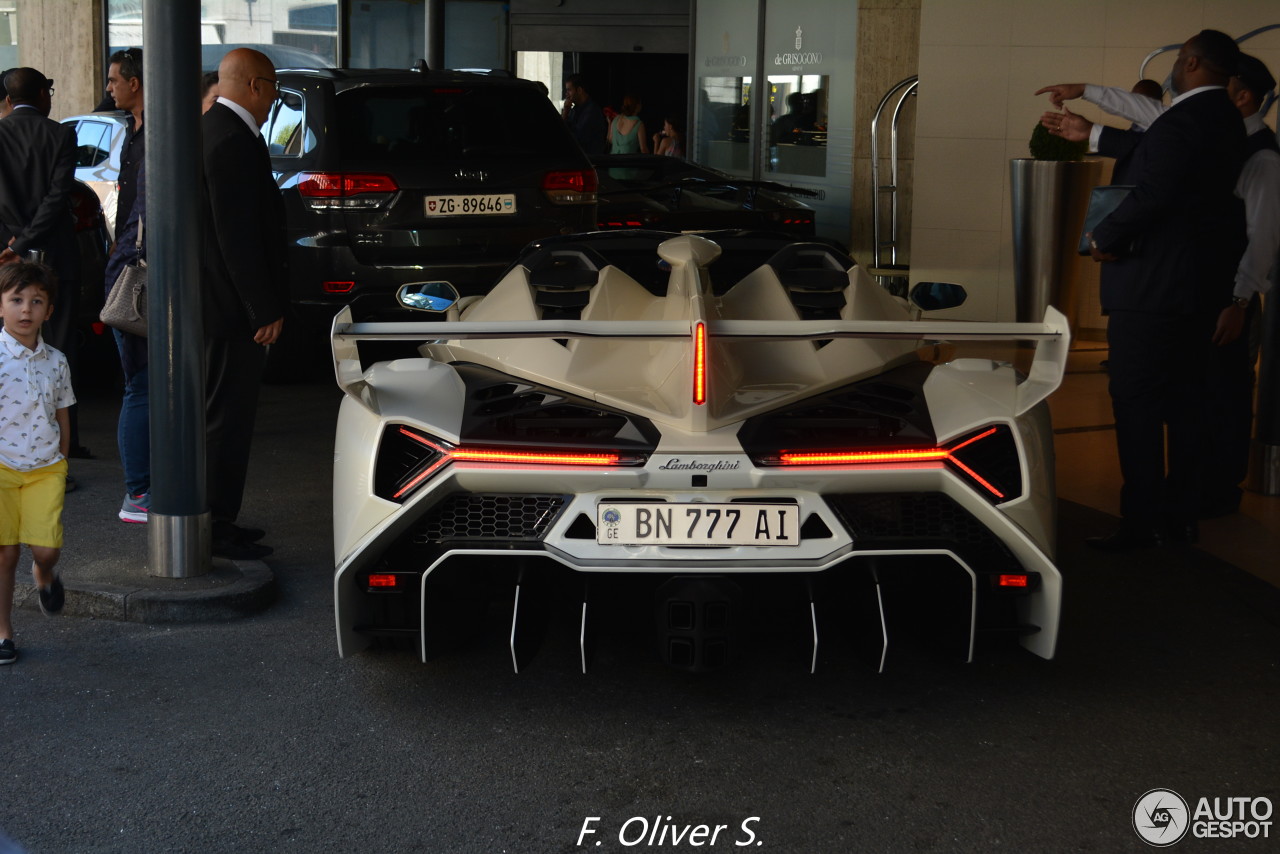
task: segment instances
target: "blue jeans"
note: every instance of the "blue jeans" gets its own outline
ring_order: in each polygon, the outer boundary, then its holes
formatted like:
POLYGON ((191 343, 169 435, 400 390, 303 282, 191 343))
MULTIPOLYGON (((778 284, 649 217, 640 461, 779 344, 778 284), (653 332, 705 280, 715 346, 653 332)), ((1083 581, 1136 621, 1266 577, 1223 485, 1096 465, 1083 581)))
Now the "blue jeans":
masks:
MULTIPOLYGON (((124 394, 118 424, 118 447, 124 475, 126 489, 130 495, 141 495, 150 491, 149 393, 148 367, 142 367, 131 374, 125 369, 124 394)), ((120 331, 113 330, 118 347, 122 350, 126 346, 120 331)))

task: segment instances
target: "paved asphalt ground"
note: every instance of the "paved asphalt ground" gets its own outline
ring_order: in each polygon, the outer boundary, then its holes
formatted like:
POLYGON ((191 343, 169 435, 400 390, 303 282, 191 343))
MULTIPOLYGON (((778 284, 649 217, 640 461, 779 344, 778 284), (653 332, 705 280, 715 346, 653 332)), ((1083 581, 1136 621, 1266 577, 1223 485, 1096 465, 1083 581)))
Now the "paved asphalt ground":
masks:
MULTIPOLYGON (((324 382, 265 390, 244 521, 270 529, 276 602, 259 613, 230 620, 155 625, 18 611, 19 663, 0 669, 0 712, 5 728, 0 776, 0 829, 28 852, 570 852, 575 851, 970 852, 1145 851, 1130 822, 1134 802, 1151 788, 1170 788, 1187 799, 1280 796, 1280 593, 1197 550, 1159 550, 1132 557, 1098 555, 1082 547, 1081 536, 1107 527, 1107 517, 1076 504, 1062 506, 1061 556, 1067 595, 1057 660, 1044 662, 1016 648, 990 650, 970 666, 895 649, 882 677, 829 644, 813 677, 795 649, 763 650, 729 672, 694 677, 664 669, 641 642, 603 647, 590 676, 579 674, 573 620, 558 621, 537 660, 518 676, 511 674, 500 612, 480 644, 425 666, 408 654, 386 650, 338 660, 332 623, 329 470, 337 391, 324 382), (630 844, 660 816, 662 825, 726 825, 714 845, 630 844), (588 816, 597 833, 576 843, 588 816)), ((81 489, 68 497, 66 577, 94 561, 140 562, 146 531, 114 520, 122 491, 112 445, 114 392, 108 383, 82 392, 85 441, 100 458, 73 464, 81 489)), ((1278 825, 1267 839, 1183 839, 1173 851, 1280 851, 1278 825)))

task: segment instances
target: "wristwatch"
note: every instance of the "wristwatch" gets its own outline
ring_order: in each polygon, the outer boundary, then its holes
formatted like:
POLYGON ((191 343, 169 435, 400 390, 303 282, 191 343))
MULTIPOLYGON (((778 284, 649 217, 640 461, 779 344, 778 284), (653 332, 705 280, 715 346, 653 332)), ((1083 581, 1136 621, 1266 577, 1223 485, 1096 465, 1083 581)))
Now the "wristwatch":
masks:
POLYGON ((1251 301, 1250 298, 1244 297, 1233 297, 1232 301, 1235 306, 1243 309, 1247 309, 1251 301))

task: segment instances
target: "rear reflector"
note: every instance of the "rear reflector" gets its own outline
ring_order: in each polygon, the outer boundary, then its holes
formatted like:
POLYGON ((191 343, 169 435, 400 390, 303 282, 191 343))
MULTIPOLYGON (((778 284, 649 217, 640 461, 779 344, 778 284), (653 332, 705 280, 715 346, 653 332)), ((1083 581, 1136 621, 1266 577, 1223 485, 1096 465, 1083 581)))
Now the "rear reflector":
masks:
POLYGON ((1024 574, 1001 574, 998 579, 998 586, 1003 587, 1024 588, 1028 586, 1028 576, 1024 574))
POLYGON ((393 574, 371 574, 368 578, 368 586, 371 588, 383 588, 381 589, 394 588, 397 586, 397 576, 393 574))
POLYGON ((352 281, 327 281, 323 283, 322 288, 325 293, 350 293, 354 288, 355 283, 352 281))

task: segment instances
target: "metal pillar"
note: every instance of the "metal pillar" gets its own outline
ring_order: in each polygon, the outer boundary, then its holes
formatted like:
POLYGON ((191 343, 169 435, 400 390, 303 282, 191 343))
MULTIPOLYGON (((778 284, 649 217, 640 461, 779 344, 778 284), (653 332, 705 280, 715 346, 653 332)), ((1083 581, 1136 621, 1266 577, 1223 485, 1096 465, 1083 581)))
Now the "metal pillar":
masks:
POLYGON ((198 82, 200 71, 200 4, 159 0, 143 0, 145 129, 152 144, 147 146, 146 159, 150 405, 152 503, 149 518, 149 572, 153 575, 178 578, 202 575, 210 570, 210 516, 207 506, 205 463, 205 393, 202 311, 199 281, 200 237, 201 138, 198 82))
POLYGON ((425 21, 426 29, 424 41, 426 63, 431 70, 445 69, 445 0, 426 0, 425 15, 425 21))

